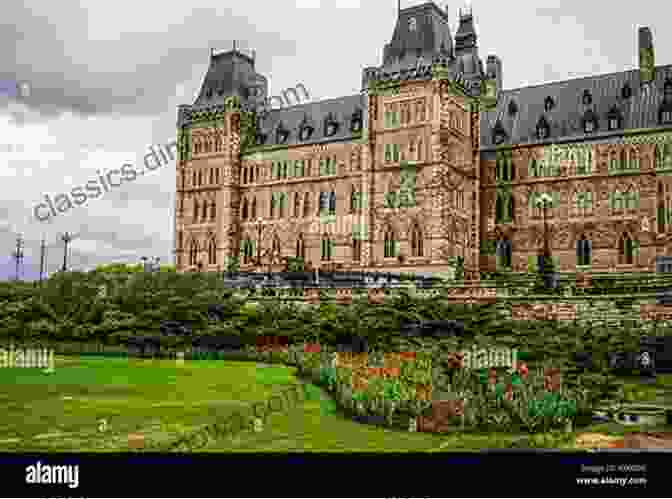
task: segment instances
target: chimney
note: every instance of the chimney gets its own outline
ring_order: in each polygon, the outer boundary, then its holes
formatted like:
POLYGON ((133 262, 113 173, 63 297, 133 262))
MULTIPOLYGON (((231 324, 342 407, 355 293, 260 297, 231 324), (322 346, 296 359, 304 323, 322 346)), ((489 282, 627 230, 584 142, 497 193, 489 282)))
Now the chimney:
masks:
POLYGON ((639 58, 640 80, 643 84, 652 82, 655 78, 655 60, 651 29, 647 27, 641 27, 639 30, 639 58))

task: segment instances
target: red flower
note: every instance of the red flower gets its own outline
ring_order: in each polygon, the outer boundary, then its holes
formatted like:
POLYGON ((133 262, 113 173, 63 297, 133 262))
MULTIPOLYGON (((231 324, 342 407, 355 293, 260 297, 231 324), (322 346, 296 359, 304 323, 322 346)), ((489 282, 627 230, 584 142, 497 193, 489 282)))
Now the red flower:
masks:
POLYGON ((497 383, 497 370, 494 368, 490 368, 489 373, 489 377, 488 375, 489 380, 489 384, 494 385, 498 384, 497 383))
POLYGON ((304 352, 309 353, 318 353, 322 350, 319 344, 311 344, 309 343, 304 345, 304 352))
POLYGON ((518 366, 518 372, 522 378, 526 378, 528 376, 529 370, 528 365, 524 362, 518 366))
POLYGON ((409 360, 411 359, 415 359, 416 357, 416 352, 400 352, 399 354, 400 358, 409 360))

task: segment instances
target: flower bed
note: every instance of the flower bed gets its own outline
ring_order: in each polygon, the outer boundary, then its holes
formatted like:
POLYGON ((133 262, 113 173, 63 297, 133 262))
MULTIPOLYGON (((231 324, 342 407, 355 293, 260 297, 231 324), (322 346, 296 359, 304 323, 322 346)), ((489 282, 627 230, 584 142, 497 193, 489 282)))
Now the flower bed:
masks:
POLYGON ((339 406, 358 421, 379 424, 384 420, 387 426, 408 430, 417 421, 417 431, 444 432, 454 429, 475 429, 480 430, 544 432, 554 429, 566 430, 574 425, 584 398, 562 386, 562 375, 560 369, 548 369, 531 373, 525 362, 518 364, 516 369, 503 373, 496 369, 466 370, 454 354, 451 364, 451 380, 444 400, 436 400, 431 355, 420 352, 389 353, 385 355, 385 367, 369 367, 367 354, 328 353, 314 344, 304 346, 299 365, 300 372, 311 377, 312 381, 332 393, 339 406))

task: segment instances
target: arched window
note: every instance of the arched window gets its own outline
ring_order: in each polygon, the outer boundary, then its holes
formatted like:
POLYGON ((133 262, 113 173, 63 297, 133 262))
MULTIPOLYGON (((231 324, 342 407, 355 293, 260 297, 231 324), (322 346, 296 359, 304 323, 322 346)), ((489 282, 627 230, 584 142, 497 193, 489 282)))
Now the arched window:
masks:
POLYGON ((329 214, 334 215, 336 212, 336 196, 335 191, 331 191, 329 195, 329 214))
POLYGON ((304 218, 305 217, 309 217, 310 215, 310 192, 309 194, 308 192, 304 194, 303 213, 304 218))
POLYGON ((242 218, 243 220, 247 220, 249 215, 248 208, 248 200, 246 199, 243 200, 242 211, 242 218))
POLYGON ((580 239, 577 240, 576 250, 577 256, 577 266, 583 266, 591 264, 592 247, 591 241, 587 240, 586 236, 582 235, 580 239))
POLYGON ((199 213, 199 204, 197 200, 194 200, 194 204, 193 221, 194 223, 198 221, 199 213))
POLYGON ((354 261, 359 261, 361 258, 361 235, 359 234, 353 234, 352 245, 352 257, 354 261))
POLYGON ((189 265, 193 265, 192 266, 197 264, 198 250, 198 245, 197 241, 193 240, 192 241, 190 246, 189 257, 189 265))
POLYGON ((213 200, 210 205, 210 218, 213 222, 216 218, 216 204, 213 200))
POLYGON ((286 194, 284 193, 280 193, 279 196, 279 216, 280 218, 284 218, 285 214, 286 200, 286 194))
POLYGON ((328 234, 324 233, 322 237, 321 259, 324 261, 330 261, 333 256, 333 252, 334 240, 330 239, 328 234))
POLYGON ((501 193, 497 193, 496 197, 495 210, 495 222, 498 223, 502 223, 504 219, 504 204, 501 193))
POLYGON ((200 171, 198 171, 198 184, 199 186, 203 185, 203 179, 202 170, 200 171))
POLYGON ((279 236, 276 234, 273 239, 272 246, 271 258, 272 260, 281 256, 281 245, 279 236))
POLYGON ((208 205, 207 201, 204 201, 202 207, 202 220, 205 221, 207 220, 207 213, 208 205))
POLYGON ((251 263, 254 256, 254 242, 248 239, 243 241, 243 263, 247 264, 251 263))
POLYGON ((209 240, 208 253, 208 261, 210 265, 215 265, 217 262, 217 251, 216 253, 217 248, 216 243, 214 239, 209 240))
POLYGON ((388 228, 385 233, 384 238, 384 258, 390 258, 395 257, 396 251, 397 243, 395 239, 394 233, 392 229, 388 228))
POLYGON ((193 171, 192 174, 192 186, 196 186, 197 184, 196 185, 197 180, 197 176, 196 171, 193 171))
POLYGON ((423 249, 423 240, 422 233, 419 226, 415 225, 411 232, 411 253, 413 257, 422 257, 424 252, 423 249))
POLYGON ((657 205, 657 221, 658 233, 664 234, 666 230, 666 224, 667 220, 665 206, 665 201, 659 192, 659 199, 657 205))
POLYGON ((297 239, 296 244, 296 258, 300 258, 304 260, 305 262, 305 242, 302 234, 300 234, 297 239))
POLYGON ((506 238, 498 240, 497 247, 497 262, 499 267, 507 268, 511 268, 512 264, 512 246, 511 241, 506 238))
POLYGON ((637 209, 638 199, 638 193, 632 186, 628 186, 626 190, 623 195, 623 204, 625 210, 633 210, 637 209))
POLYGON ((634 242, 628 233, 623 233, 619 239, 619 264, 634 264, 634 242))

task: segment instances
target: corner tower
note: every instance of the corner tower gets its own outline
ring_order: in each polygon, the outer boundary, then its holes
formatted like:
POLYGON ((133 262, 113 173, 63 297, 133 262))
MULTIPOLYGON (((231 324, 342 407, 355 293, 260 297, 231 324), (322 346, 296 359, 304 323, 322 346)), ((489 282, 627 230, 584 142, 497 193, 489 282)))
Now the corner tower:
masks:
POLYGON ((175 241, 176 265, 178 271, 193 270, 224 271, 231 257, 238 255, 238 213, 240 182, 240 154, 254 138, 256 107, 266 98, 267 80, 254 70, 254 56, 238 50, 234 46, 233 50, 218 55, 211 51, 209 68, 194 104, 178 106, 178 134, 179 156, 177 166, 176 191, 175 241))

